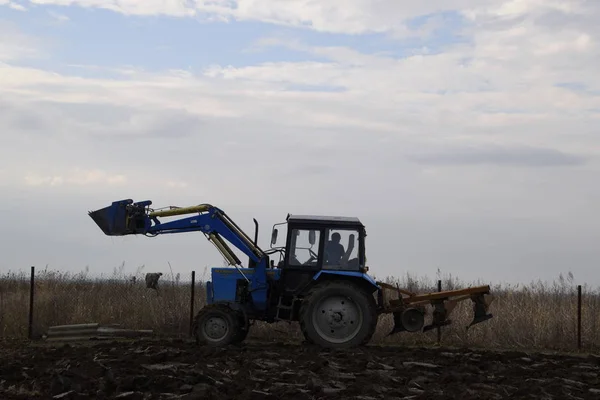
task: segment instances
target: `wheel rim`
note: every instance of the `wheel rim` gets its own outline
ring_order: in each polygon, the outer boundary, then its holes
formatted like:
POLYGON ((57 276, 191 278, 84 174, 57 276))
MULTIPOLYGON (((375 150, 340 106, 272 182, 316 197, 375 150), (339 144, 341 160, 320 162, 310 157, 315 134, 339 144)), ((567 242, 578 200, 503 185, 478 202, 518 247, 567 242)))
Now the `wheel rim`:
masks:
POLYGON ((317 333, 323 338, 332 343, 342 343, 350 340, 358 334, 363 322, 363 315, 359 306, 349 297, 337 295, 324 298, 318 303, 314 309, 313 316, 313 325, 317 333))
POLYGON ((223 317, 217 316, 212 316, 207 318, 203 325, 203 330, 204 336, 207 340, 212 341, 219 341, 223 339, 228 334, 229 328, 227 321, 223 317))

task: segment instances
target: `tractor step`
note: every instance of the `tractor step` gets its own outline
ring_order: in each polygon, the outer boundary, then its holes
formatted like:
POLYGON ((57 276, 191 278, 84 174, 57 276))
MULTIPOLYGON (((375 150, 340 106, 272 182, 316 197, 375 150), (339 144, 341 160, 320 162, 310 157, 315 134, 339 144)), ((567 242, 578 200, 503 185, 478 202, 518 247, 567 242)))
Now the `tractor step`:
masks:
POLYGON ((275 320, 287 320, 291 319, 294 301, 296 300, 296 296, 294 296, 291 300, 291 305, 284 304, 283 299, 283 297, 280 297, 277 306, 277 311, 275 316, 275 320), (284 315, 287 314, 287 318, 281 316, 282 310, 284 315))

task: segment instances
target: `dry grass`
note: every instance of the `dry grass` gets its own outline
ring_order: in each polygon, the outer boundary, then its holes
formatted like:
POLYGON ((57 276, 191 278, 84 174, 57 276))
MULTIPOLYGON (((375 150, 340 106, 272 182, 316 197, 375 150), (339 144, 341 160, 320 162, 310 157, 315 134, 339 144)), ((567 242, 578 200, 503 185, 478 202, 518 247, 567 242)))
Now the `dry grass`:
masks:
MULTIPOLYGON (((190 284, 171 274, 165 274, 161 279, 159 292, 146 288, 143 279, 144 274, 139 270, 135 273, 136 283, 120 269, 109 278, 89 279, 85 271, 76 275, 46 270, 36 272, 34 320, 34 334, 40 335, 51 325, 97 322, 104 324, 116 324, 135 329, 153 329, 157 333, 172 336, 186 336, 189 332, 190 284)), ((453 314, 453 324, 442 329, 442 341, 444 345, 504 348, 569 350, 576 349, 577 305, 576 287, 571 277, 561 278, 551 284, 536 282, 526 285, 493 285, 492 290, 496 298, 492 306, 493 319, 479 325, 468 331, 464 329, 471 319, 471 304, 467 301, 458 306, 453 314)), ((0 277, 0 337, 26 337, 28 328, 29 286, 29 274, 8 273, 0 277)), ((600 347, 600 336, 598 332, 600 296, 597 290, 584 286, 582 309, 582 341, 586 350, 594 350, 600 347)), ((373 343, 380 344, 430 345, 436 343, 437 335, 435 330, 425 333, 408 333, 385 337, 391 327, 391 317, 382 316, 373 343)), ((275 340, 300 339, 301 335, 297 325, 280 322, 275 324, 258 323, 253 327, 250 337, 261 337, 275 340)), ((437 291, 437 280, 409 276, 383 280, 417 292, 437 291)), ((208 276, 208 270, 197 276, 195 311, 203 306, 205 295, 203 282, 208 276)), ((462 282, 452 277, 442 277, 443 290, 483 284, 481 282, 462 282)))

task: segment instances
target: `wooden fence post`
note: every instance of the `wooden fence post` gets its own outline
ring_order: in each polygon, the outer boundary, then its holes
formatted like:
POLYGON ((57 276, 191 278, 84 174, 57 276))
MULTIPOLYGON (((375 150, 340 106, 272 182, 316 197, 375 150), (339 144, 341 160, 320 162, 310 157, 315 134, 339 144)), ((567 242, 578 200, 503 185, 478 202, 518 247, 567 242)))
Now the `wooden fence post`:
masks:
POLYGON ((34 302, 35 280, 35 267, 31 265, 30 287, 29 310, 28 333, 28 338, 31 340, 33 336, 33 318, 34 302))

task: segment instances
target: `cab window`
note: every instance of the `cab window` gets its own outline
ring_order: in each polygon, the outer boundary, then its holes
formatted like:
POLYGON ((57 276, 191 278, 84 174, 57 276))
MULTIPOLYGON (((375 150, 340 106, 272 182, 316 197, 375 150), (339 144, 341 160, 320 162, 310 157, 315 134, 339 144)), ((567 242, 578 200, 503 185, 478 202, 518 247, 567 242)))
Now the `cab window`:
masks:
POLYGON ((330 266, 349 267, 357 267, 359 262, 358 257, 358 244, 359 232, 355 229, 327 229, 324 252, 324 265, 330 266))
POLYGON ((319 254, 319 246, 320 232, 316 230, 302 229, 294 229, 291 234, 292 234, 291 239, 290 256, 289 265, 304 265, 313 266, 317 265, 319 254))

